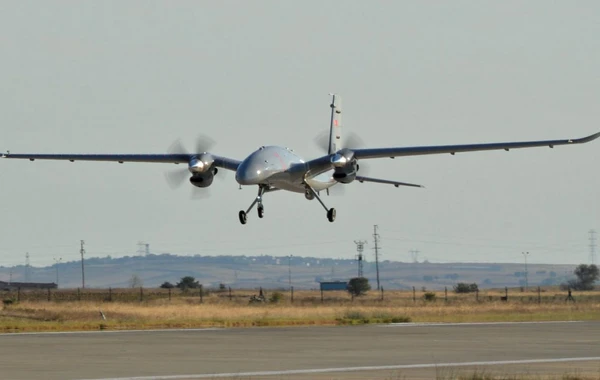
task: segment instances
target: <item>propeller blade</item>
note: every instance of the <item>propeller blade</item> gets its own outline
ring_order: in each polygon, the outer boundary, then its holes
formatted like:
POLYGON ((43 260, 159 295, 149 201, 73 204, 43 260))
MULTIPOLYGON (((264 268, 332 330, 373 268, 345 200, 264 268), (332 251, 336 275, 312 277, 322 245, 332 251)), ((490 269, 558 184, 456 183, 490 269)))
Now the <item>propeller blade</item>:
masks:
POLYGON ((347 185, 340 183, 336 183, 336 184, 328 189, 328 195, 333 196, 341 196, 345 195, 346 190, 345 187, 347 185))
POLYGON ((202 134, 201 134, 197 137, 196 142, 196 152, 194 153, 200 153, 209 152, 216 142, 211 138, 206 135, 202 134))
POLYGON ((170 171, 164 173, 166 179, 171 189, 175 189, 179 187, 188 179, 190 174, 186 167, 181 169, 170 171))
POLYGON ((181 139, 176 139, 170 146, 167 151, 170 154, 189 154, 188 150, 186 149, 181 141, 181 139))
POLYGON ((322 151, 326 154, 328 153, 329 149, 329 133, 325 131, 322 131, 324 132, 318 134, 313 140, 316 146, 322 151))
POLYGON ((363 139, 358 136, 359 135, 353 132, 349 132, 345 140, 343 140, 343 145, 345 148, 352 149, 357 149, 365 147, 366 145, 363 139))
POLYGON ((195 200, 200 200, 209 198, 211 194, 210 188, 209 187, 205 188, 200 188, 193 186, 191 191, 190 198, 190 199, 195 200))

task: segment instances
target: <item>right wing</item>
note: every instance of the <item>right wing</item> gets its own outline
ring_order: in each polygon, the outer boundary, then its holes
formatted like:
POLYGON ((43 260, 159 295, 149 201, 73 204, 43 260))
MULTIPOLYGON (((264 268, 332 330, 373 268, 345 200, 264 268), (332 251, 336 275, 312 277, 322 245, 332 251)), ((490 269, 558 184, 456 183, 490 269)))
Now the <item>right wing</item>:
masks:
MULTIPOLYGON (((93 161, 116 162, 120 163, 129 162, 160 163, 189 163, 191 159, 198 154, 15 154, 7 152, 0 154, 0 158, 15 159, 29 159, 30 161, 39 160, 61 160, 74 162, 75 161, 93 161)), ((220 168, 235 171, 239 165, 241 161, 211 154, 214 160, 214 165, 220 168)))
POLYGON ((554 146, 587 143, 600 137, 600 132, 580 139, 554 140, 519 142, 492 143, 484 144, 453 145, 437 146, 401 147, 381 148, 353 149, 354 157, 358 159, 365 159, 408 156, 439 154, 448 153, 454 155, 454 153, 493 150, 504 150, 509 151, 510 149, 540 147, 546 146, 553 148, 554 146))

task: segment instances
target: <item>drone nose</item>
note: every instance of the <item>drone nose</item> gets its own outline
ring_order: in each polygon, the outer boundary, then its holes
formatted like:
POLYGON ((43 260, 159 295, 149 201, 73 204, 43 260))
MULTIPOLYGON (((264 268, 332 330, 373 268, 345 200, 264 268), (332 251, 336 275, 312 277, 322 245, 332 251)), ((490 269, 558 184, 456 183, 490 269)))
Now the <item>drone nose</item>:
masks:
POLYGON ((253 169, 250 167, 241 167, 236 171, 236 175, 235 177, 237 182, 241 185, 254 185, 259 184, 261 177, 261 171, 257 169, 253 169))

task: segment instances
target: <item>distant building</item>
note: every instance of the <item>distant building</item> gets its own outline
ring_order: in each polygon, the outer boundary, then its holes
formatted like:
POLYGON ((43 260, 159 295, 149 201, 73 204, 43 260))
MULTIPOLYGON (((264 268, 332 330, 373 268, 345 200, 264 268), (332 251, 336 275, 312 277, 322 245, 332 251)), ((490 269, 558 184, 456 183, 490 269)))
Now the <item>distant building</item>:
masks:
POLYGON ((54 283, 41 283, 19 282, 9 282, 11 283, 0 281, 0 290, 6 290, 27 289, 56 289, 58 286, 54 283))
POLYGON ((347 290, 348 285, 348 281, 331 281, 327 282, 320 282, 320 290, 323 291, 337 291, 341 290, 343 291, 347 290))

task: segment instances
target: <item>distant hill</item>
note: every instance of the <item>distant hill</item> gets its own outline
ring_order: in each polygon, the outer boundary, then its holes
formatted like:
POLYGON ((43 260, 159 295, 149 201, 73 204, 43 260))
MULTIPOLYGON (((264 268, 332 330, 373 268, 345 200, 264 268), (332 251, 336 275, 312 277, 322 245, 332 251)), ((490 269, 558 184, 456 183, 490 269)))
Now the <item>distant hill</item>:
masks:
MULTIPOLYGON (((86 258, 85 263, 86 287, 95 288, 118 287, 131 287, 134 274, 140 279, 144 287, 157 287, 165 281, 176 283, 182 276, 193 276, 207 287, 218 287, 220 283, 235 288, 289 288, 291 274, 291 284, 297 289, 317 289, 319 281, 344 280, 357 276, 357 260, 304 257, 246 256, 180 256, 168 254, 150 254, 145 256, 129 256, 118 258, 86 258)), ((449 289, 458 282, 477 283, 480 288, 525 286, 524 264, 502 263, 412 263, 384 261, 379 264, 381 286, 385 289, 408 289, 412 288, 443 289, 446 285, 449 289)), ((573 265, 528 264, 528 286, 556 285, 572 277, 573 265)), ((76 261, 58 264, 59 288, 75 288, 81 286, 81 262, 76 261)), ((56 266, 43 267, 31 267, 29 271, 31 282, 56 282, 56 266)), ((10 267, 0 267, 0 281, 8 282, 12 271, 12 282, 25 282, 25 266, 10 267)), ((376 285, 375 262, 364 262, 364 273, 374 289, 376 285)))

